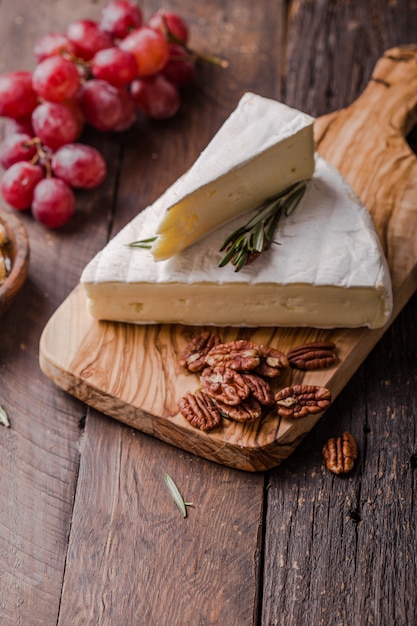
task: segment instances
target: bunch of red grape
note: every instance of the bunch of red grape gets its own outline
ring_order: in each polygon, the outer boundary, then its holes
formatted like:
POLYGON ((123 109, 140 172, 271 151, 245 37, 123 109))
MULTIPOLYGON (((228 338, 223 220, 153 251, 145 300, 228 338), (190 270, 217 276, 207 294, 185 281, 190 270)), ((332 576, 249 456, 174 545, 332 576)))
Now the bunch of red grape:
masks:
POLYGON ((5 116, 4 139, 0 146, 0 164, 5 170, 0 186, 4 199, 17 210, 31 209, 34 217, 47 227, 56 228, 68 222, 75 210, 74 188, 93 188, 102 182, 106 174, 106 164, 100 153, 93 147, 77 142, 86 123, 101 131, 123 131, 132 126, 139 110, 152 119, 165 119, 174 116, 180 105, 180 88, 191 80, 195 71, 195 56, 187 47, 188 29, 184 20, 177 14, 165 11, 156 13, 144 25, 142 12, 137 4, 129 0, 111 0, 101 11, 98 21, 82 19, 70 23, 65 33, 46 34, 35 44, 34 52, 37 64, 33 72, 17 71, 0 76, 0 116, 5 116))

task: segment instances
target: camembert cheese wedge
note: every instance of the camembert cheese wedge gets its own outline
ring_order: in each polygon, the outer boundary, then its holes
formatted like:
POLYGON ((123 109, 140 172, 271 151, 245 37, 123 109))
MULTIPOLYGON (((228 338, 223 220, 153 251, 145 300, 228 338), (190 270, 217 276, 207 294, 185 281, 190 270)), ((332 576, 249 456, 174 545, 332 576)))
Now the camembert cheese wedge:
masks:
POLYGON ((167 259, 184 249, 221 224, 255 207, 265 200, 285 189, 298 180, 309 179, 314 172, 314 155, 313 118, 282 103, 247 92, 241 99, 237 107, 210 142, 190 169, 170 187, 166 196, 167 202, 154 233, 158 236, 152 250, 155 260, 167 259))
POLYGON ((169 259, 156 262, 150 250, 128 247, 131 242, 153 236, 171 198, 165 194, 126 225, 86 267, 81 277, 91 315, 98 319, 133 322, 142 324, 165 323, 179 323, 191 325, 242 326, 306 326, 323 328, 368 326, 373 329, 383 326, 391 316, 392 302, 390 274, 381 246, 368 212, 336 169, 319 156, 316 160, 315 172, 299 205, 291 215, 282 219, 277 229, 274 244, 255 261, 237 273, 231 264, 219 269, 218 264, 223 255, 219 250, 226 237, 250 217, 251 212, 219 227, 193 245, 169 259))

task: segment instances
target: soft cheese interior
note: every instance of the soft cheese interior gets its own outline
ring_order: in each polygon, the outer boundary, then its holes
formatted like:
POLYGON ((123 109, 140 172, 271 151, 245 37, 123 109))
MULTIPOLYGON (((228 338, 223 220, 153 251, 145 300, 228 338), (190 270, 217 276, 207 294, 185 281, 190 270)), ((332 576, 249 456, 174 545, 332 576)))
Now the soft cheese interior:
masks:
POLYGON ((158 238, 153 247, 152 252, 156 260, 166 259, 176 254, 222 223, 245 211, 257 206, 261 202, 286 188, 295 181, 311 178, 314 168, 314 155, 313 118, 282 103, 247 92, 241 99, 236 109, 225 122, 192 166, 168 191, 166 198, 167 203, 155 229, 158 238))
MULTIPOLYGON (((387 264, 368 212, 338 171, 320 157, 316 157, 315 171, 302 201, 292 214, 281 221, 276 233, 276 243, 251 265, 236 273, 233 266, 217 267, 222 254, 219 250, 225 238, 243 222, 241 216, 219 227, 196 243, 173 257, 163 261, 155 261, 151 251, 127 246, 133 241, 153 236, 166 208, 166 193, 123 228, 86 267, 81 277, 91 314, 96 318, 145 324, 154 323, 180 323, 192 325, 239 326, 307 326, 324 328, 368 326, 373 329, 384 325, 390 317, 392 306, 391 282, 387 264)), ((250 213, 242 216, 245 223, 250 213)))

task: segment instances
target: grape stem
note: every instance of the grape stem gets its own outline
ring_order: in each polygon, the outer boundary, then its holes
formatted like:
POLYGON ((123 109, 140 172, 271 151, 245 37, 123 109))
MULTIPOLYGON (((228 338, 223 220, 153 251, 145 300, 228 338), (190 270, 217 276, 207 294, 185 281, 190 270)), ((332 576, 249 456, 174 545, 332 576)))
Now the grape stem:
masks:
POLYGON ((178 37, 170 30, 165 16, 162 16, 163 22, 166 30, 166 34, 167 38, 170 43, 174 43, 182 46, 186 50, 189 55, 195 59, 207 62, 218 66, 225 69, 229 65, 228 61, 219 57, 204 53, 198 52, 190 48, 178 37))
POLYGON ((46 177, 52 177, 51 161, 50 156, 45 150, 39 137, 34 137, 24 145, 28 146, 32 145, 36 146, 37 152, 30 162, 31 164, 35 165, 41 161, 46 171, 46 177))

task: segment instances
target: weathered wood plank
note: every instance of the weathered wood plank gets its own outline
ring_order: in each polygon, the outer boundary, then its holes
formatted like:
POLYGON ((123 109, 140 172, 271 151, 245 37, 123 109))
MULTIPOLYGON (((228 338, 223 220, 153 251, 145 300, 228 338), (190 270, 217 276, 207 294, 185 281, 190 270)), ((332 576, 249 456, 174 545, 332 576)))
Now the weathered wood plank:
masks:
POLYGON ((269 480, 266 531, 263 609, 263 624, 273 625, 324 624, 412 624, 417 611, 416 510, 414 494, 416 486, 415 458, 417 443, 415 424, 417 367, 417 349, 415 332, 410 337, 404 329, 413 327, 417 309, 417 297, 414 297, 324 417, 286 464, 271 473, 269 480), (325 469, 321 449, 328 438, 340 434, 345 430, 351 431, 359 443, 360 455, 358 466, 352 475, 346 478, 333 476, 325 469))
MULTIPOLYGON (((414 391, 417 375, 417 351, 415 327, 417 300, 415 295, 324 417, 287 462, 270 474, 267 504, 262 622, 266 625, 332 624, 414 624, 417 609, 415 545, 417 541, 415 519, 415 456, 417 447, 415 423, 416 397, 414 391), (350 430, 358 440, 361 454, 358 466, 351 476, 343 478, 333 476, 324 467, 321 449, 328 437, 340 434, 344 430, 350 430)), ((375 57, 393 45, 415 43, 417 11, 407 2, 378 3, 378 7, 357 2, 339 3, 313 3, 292 3, 297 9, 291 20, 289 47, 293 70, 287 82, 287 96, 293 103, 314 113, 324 113, 351 103, 361 91, 372 70, 375 57), (309 77, 308 90, 295 71, 296 64, 301 64, 301 76, 309 77), (297 45, 301 39, 310 43, 302 52, 297 45), (322 12, 323 21, 315 20, 317 4, 322 12), (325 44, 332 47, 333 54, 321 53, 325 44)))
MULTIPOLYGON (((225 624, 253 625, 257 620, 264 486, 263 474, 249 476, 200 460, 89 411, 81 457, 80 471, 59 620, 60 625, 76 622, 86 624, 114 624, 123 612, 125 623, 172 624, 225 624), (162 478, 165 470, 174 478, 186 498, 195 504, 184 521, 167 492, 162 478)), ((191 87, 184 98, 184 111, 170 123, 140 123, 140 134, 123 137, 123 159, 112 227, 113 233, 163 191, 192 161, 227 116, 243 92, 250 88, 262 90, 265 78, 256 72, 265 55, 270 55, 269 41, 264 38, 267 17, 261 9, 254 14, 248 5, 220 2, 196 7, 195 3, 182 1, 169 5, 190 20, 193 47, 229 58, 230 74, 209 66, 202 67, 195 86, 191 87), (254 48, 259 50, 260 56, 253 55, 254 48), (240 36, 245 38, 245 46, 240 43, 240 36)), ((157 3, 147 3, 146 14, 157 8, 157 3)), ((279 4, 274 15, 283 8, 279 4)))
POLYGON ((59 621, 60 626, 79 624, 113 625, 118 623, 129 624, 227 624, 252 625, 256 619, 262 524, 262 477, 219 467, 173 448, 97 414, 92 411, 88 418, 82 450, 80 471, 59 621), (168 473, 174 480, 187 502, 192 502, 185 519, 175 504, 164 482, 164 473, 168 473))
MULTIPOLYGON (((1 623, 7 626, 34 624, 54 624, 57 620, 79 463, 78 442, 82 431, 86 410, 84 406, 58 391, 41 373, 38 363, 39 336, 48 318, 77 282, 80 271, 95 249, 105 242, 107 234, 107 214, 99 211, 88 194, 80 194, 77 215, 72 225, 59 232, 51 232, 34 223, 29 214, 20 215, 28 232, 31 251, 29 273, 26 283, 9 310, 0 318, 0 402, 8 412, 11 427, 0 431, 0 554, 0 589, 1 623)), ((50 2, 46 0, 34 3, 26 0, 5 1, 0 5, 0 72, 34 68, 33 45, 40 36, 48 32, 63 30, 72 18, 97 12, 97 5, 81 2, 50 2)), ((110 172, 107 183, 94 195, 97 204, 108 205, 113 192, 114 176, 110 172)), ((104 139, 103 152, 111 154, 111 144, 104 139)))

